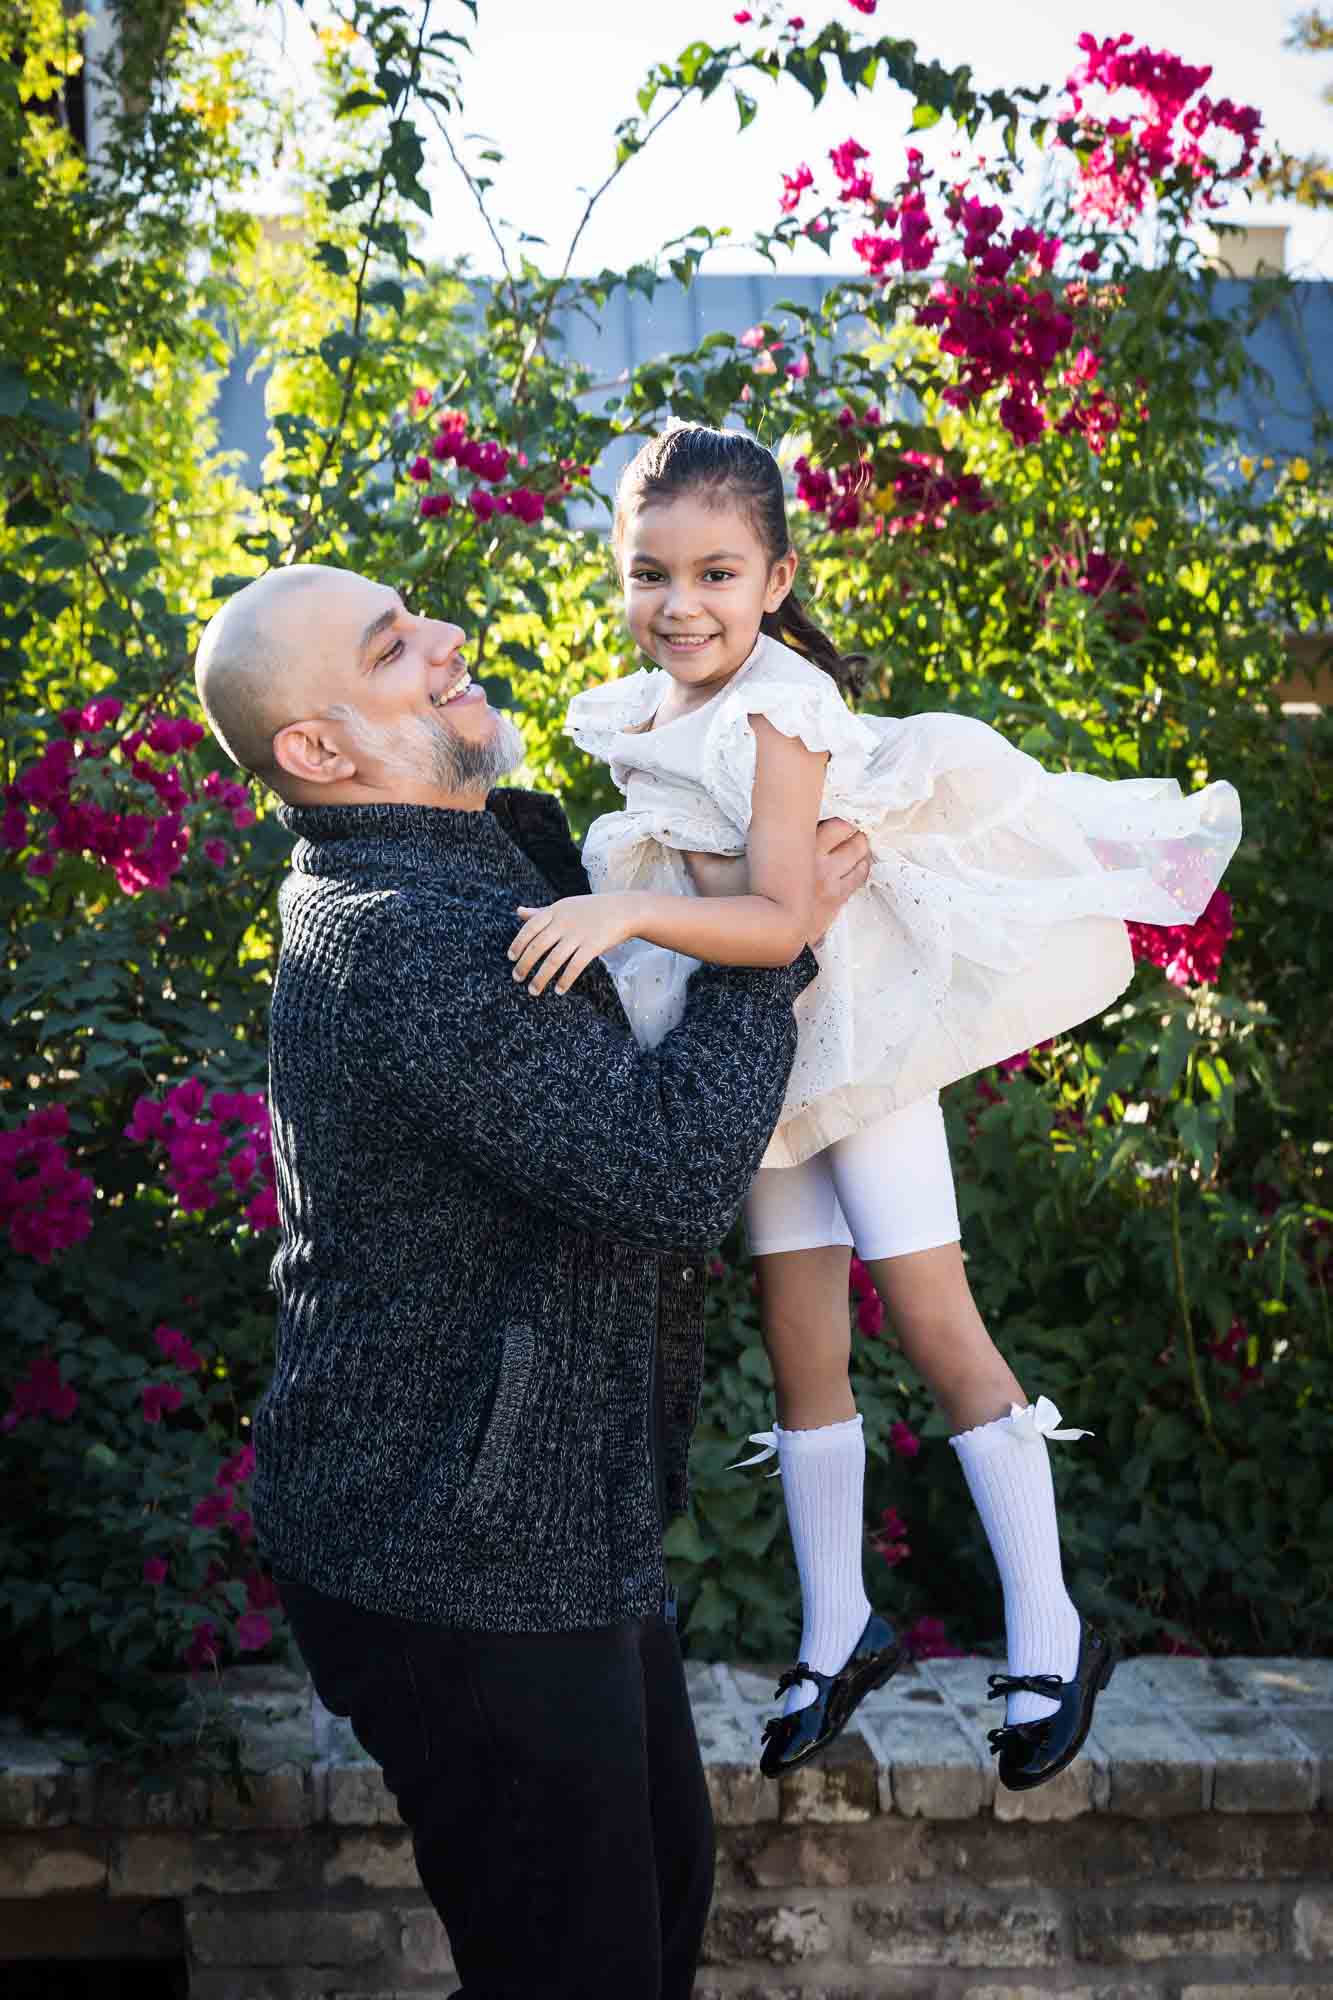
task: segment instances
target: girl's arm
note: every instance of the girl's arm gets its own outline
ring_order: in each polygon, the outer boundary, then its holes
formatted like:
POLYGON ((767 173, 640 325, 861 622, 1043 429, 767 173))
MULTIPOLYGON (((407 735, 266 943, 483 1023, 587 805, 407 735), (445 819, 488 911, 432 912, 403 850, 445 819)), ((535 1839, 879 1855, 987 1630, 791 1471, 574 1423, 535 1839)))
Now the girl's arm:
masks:
POLYGON ((712 963, 742 966, 783 966, 797 958, 809 938, 815 889, 815 838, 828 753, 809 751, 798 739, 787 737, 759 714, 750 718, 756 739, 756 766, 748 847, 750 894, 708 898, 637 892, 568 898, 544 908, 519 908, 526 921, 509 949, 516 979, 529 980, 531 992, 540 994, 554 978, 558 992, 566 992, 594 957, 633 936, 712 963))

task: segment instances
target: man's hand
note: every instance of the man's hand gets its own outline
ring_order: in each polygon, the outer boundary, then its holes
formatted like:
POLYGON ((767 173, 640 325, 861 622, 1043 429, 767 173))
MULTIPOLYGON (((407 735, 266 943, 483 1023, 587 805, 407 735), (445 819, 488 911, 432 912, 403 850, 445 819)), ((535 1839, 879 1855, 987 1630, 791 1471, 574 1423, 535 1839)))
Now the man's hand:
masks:
POLYGON ((708 852, 684 851, 684 857, 697 893, 703 897, 745 896, 750 890, 748 855, 724 856, 708 852))
POLYGON ((870 874, 870 852, 866 837, 842 820, 834 818, 820 822, 816 831, 816 847, 814 901, 811 914, 811 945, 819 946, 851 896, 864 886, 870 874))
MULTIPOLYGON (((820 943, 850 897, 866 884, 871 866, 867 838, 841 819, 822 820, 816 831, 814 898, 810 943, 820 943)), ((746 895, 750 890, 748 859, 745 855, 733 857, 690 851, 684 856, 698 894, 707 897, 746 895)))

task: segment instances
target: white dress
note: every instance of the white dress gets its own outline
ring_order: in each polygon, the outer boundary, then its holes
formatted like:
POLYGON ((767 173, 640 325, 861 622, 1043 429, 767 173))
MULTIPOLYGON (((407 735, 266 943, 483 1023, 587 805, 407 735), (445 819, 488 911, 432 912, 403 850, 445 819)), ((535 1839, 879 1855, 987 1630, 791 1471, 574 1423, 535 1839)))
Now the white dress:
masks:
MULTIPOLYGON (((841 816, 867 835, 873 859, 869 883, 845 908, 818 949, 820 974, 797 1001, 798 1047, 781 1116, 762 1165, 791 1167, 886 1114, 1106 1009, 1133 976, 1125 920, 1171 925, 1190 922, 1204 909, 1241 837, 1239 801, 1230 783, 1215 782, 1187 798, 1172 779, 1105 780, 1081 774, 1052 774, 981 721, 942 711, 898 718, 853 715, 829 676, 784 644, 762 635, 746 662, 706 704, 656 729, 647 727, 673 683, 665 670, 645 670, 580 693, 570 705, 566 728, 581 748, 607 761, 626 808, 595 821, 583 858, 594 892, 647 890, 694 894, 683 852, 744 853, 755 768, 754 714, 829 757, 820 817, 841 816)), ((639 1043, 652 1047, 680 1020, 695 959, 632 939, 605 956, 639 1043)))

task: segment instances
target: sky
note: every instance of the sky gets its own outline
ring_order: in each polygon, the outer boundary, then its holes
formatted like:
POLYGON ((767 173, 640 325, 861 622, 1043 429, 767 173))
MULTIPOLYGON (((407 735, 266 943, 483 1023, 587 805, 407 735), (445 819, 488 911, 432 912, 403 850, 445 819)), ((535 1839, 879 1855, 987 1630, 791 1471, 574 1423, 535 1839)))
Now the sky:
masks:
MULTIPOLYGON (((478 170, 494 175, 493 213, 548 241, 527 253, 546 268, 559 269, 590 190, 613 165, 613 126, 636 109, 635 93, 651 65, 699 38, 717 44, 756 33, 734 25, 735 0, 480 0, 475 27, 462 7, 437 0, 435 20, 469 36, 463 132, 485 134, 506 159, 478 170)), ((919 57, 971 66, 979 88, 1058 82, 1074 64, 1078 32, 1121 33, 1214 69, 1208 93, 1259 105, 1267 135, 1293 152, 1333 151, 1333 113, 1320 101, 1333 59, 1284 49, 1287 26, 1297 7, 1264 0, 1128 0, 1072 7, 1068 0, 958 1, 937 9, 909 9, 885 0, 870 21, 840 0, 814 0, 799 9, 811 31, 835 17, 868 35, 876 31, 915 40, 919 57)), ((911 108, 906 95, 886 85, 855 98, 836 83, 816 110, 799 84, 757 81, 758 117, 742 136, 729 90, 682 110, 602 198, 579 246, 573 270, 623 269, 697 224, 732 227, 732 242, 709 255, 704 270, 767 269, 745 240, 775 223, 781 174, 808 160, 822 186, 831 189, 827 150, 852 135, 868 146, 881 184, 898 178, 911 108)), ((494 272, 499 260, 471 197, 438 141, 425 176, 435 206, 428 251, 447 259, 469 255, 476 270, 494 272)), ((1333 278, 1333 218, 1289 204, 1241 205, 1219 211, 1224 220, 1290 224, 1286 268, 1297 276, 1333 278)), ((281 61, 297 85, 308 69, 319 0, 299 10, 287 0, 281 61)), ((851 269, 851 250, 830 260, 807 244, 782 269, 851 269)), ((941 126, 922 143, 932 164, 945 165, 948 145, 941 126)))

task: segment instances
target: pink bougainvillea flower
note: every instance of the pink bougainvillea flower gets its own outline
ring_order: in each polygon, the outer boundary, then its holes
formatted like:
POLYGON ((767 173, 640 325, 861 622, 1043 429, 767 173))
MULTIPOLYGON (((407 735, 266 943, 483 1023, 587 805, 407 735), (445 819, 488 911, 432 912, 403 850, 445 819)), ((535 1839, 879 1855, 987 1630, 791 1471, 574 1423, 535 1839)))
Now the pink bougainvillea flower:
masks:
POLYGON ((801 195, 814 184, 812 171, 807 163, 800 163, 794 175, 782 174, 783 192, 780 198, 779 206, 783 213, 792 213, 799 205, 801 195))
POLYGON ((468 505, 479 522, 489 521, 497 511, 497 504, 493 495, 478 488, 468 494, 468 505))
POLYGON ((889 1507, 883 1510, 879 1528, 868 1536, 869 1543, 889 1567, 895 1567, 910 1556, 910 1546, 906 1538, 907 1533, 906 1526, 895 1508, 889 1507))
POLYGON ((1199 918, 1194 923, 1177 926, 1156 926, 1130 922, 1127 927, 1134 959, 1161 967, 1170 982, 1180 987, 1217 983, 1226 945, 1234 930, 1231 899, 1225 891, 1216 890, 1199 918))
POLYGON ((273 1635, 270 1620, 260 1611, 251 1609, 239 1617, 234 1628, 234 1638, 239 1651, 259 1651, 270 1643, 273 1635))
POLYGON ((143 1564, 143 1579, 148 1585, 159 1586, 166 1581, 168 1571, 168 1562, 162 1557, 147 1557, 143 1564))
POLYGON ((851 6, 857 11, 867 16, 873 15, 876 11, 878 0, 850 0, 851 6))
POLYGON ((809 374, 811 365, 808 355, 802 354, 786 365, 786 375, 793 380, 804 380, 809 374))
POLYGON ((203 1366, 202 1358, 181 1331, 166 1325, 160 1325, 154 1329, 154 1340, 163 1357, 186 1372, 194 1372, 203 1366))
POLYGON ((937 1658, 963 1658, 962 1649, 948 1639, 943 1621, 933 1616, 921 1616, 902 1635, 913 1657, 918 1660, 937 1658))
POLYGON ((252 1569, 244 1578, 248 1606, 250 1610, 261 1611, 281 1608, 281 1597, 274 1579, 259 1569, 252 1569))
POLYGON ((220 1488, 230 1489, 237 1485, 246 1483, 253 1475, 256 1461, 253 1447, 244 1444, 234 1456, 222 1463, 215 1477, 215 1484, 220 1488))
POLYGON ((211 1620, 200 1620, 195 1626, 189 1643, 182 1656, 185 1663, 191 1672, 199 1672, 216 1663, 218 1658, 217 1627, 211 1620))
POLYGON ((418 455, 408 467, 408 477, 415 481, 424 482, 430 479, 432 470, 430 461, 425 455, 418 455))
POLYGON ((453 504, 451 496, 446 493, 434 493, 423 496, 419 504, 419 513, 422 518, 432 518, 442 516, 450 512, 453 504))
POLYGON ((141 1391, 144 1422, 154 1425, 160 1423, 164 1415, 179 1409, 183 1401, 183 1393, 177 1386, 167 1383, 146 1384, 141 1391))
POLYGON ((429 408, 432 401, 432 391, 423 387, 418 387, 413 392, 411 401, 413 410, 417 412, 421 412, 429 408))
POLYGON ((750 23, 753 17, 750 11, 744 10, 736 12, 733 16, 734 22, 739 25, 744 25, 750 23))
POLYGON ((78 1394, 70 1385, 62 1380, 59 1361, 43 1354, 32 1362, 26 1375, 13 1385, 11 1406, 0 1419, 0 1432, 11 1433, 23 1420, 44 1416, 59 1422, 68 1421, 78 1407, 78 1394))
POLYGON ((543 518, 545 511, 545 501, 543 496, 535 491, 520 487, 514 489, 508 496, 508 511, 516 518, 528 525, 534 524, 543 518))
POLYGON ((854 1256, 851 1261, 849 1281, 851 1295, 856 1301, 856 1314, 859 1331, 867 1338, 877 1337, 882 1333, 884 1321, 884 1308, 868 1271, 863 1263, 854 1256))
POLYGON ((226 1525, 232 1518, 232 1503, 229 1493, 210 1493, 197 1501, 191 1513, 191 1521, 194 1526, 205 1529, 212 1529, 226 1525))
POLYGON ((96 1191, 92 1180, 71 1167, 64 1148, 69 1129, 67 1109, 62 1104, 33 1112, 18 1129, 0 1132, 0 1218, 16 1253, 48 1265, 57 1251, 67 1249, 86 1238, 92 1230, 91 1203, 96 1191))
POLYGON ((900 1420, 891 1425, 888 1436, 890 1447, 897 1455, 910 1459, 917 1457, 921 1450, 921 1440, 905 1421, 900 1420))

